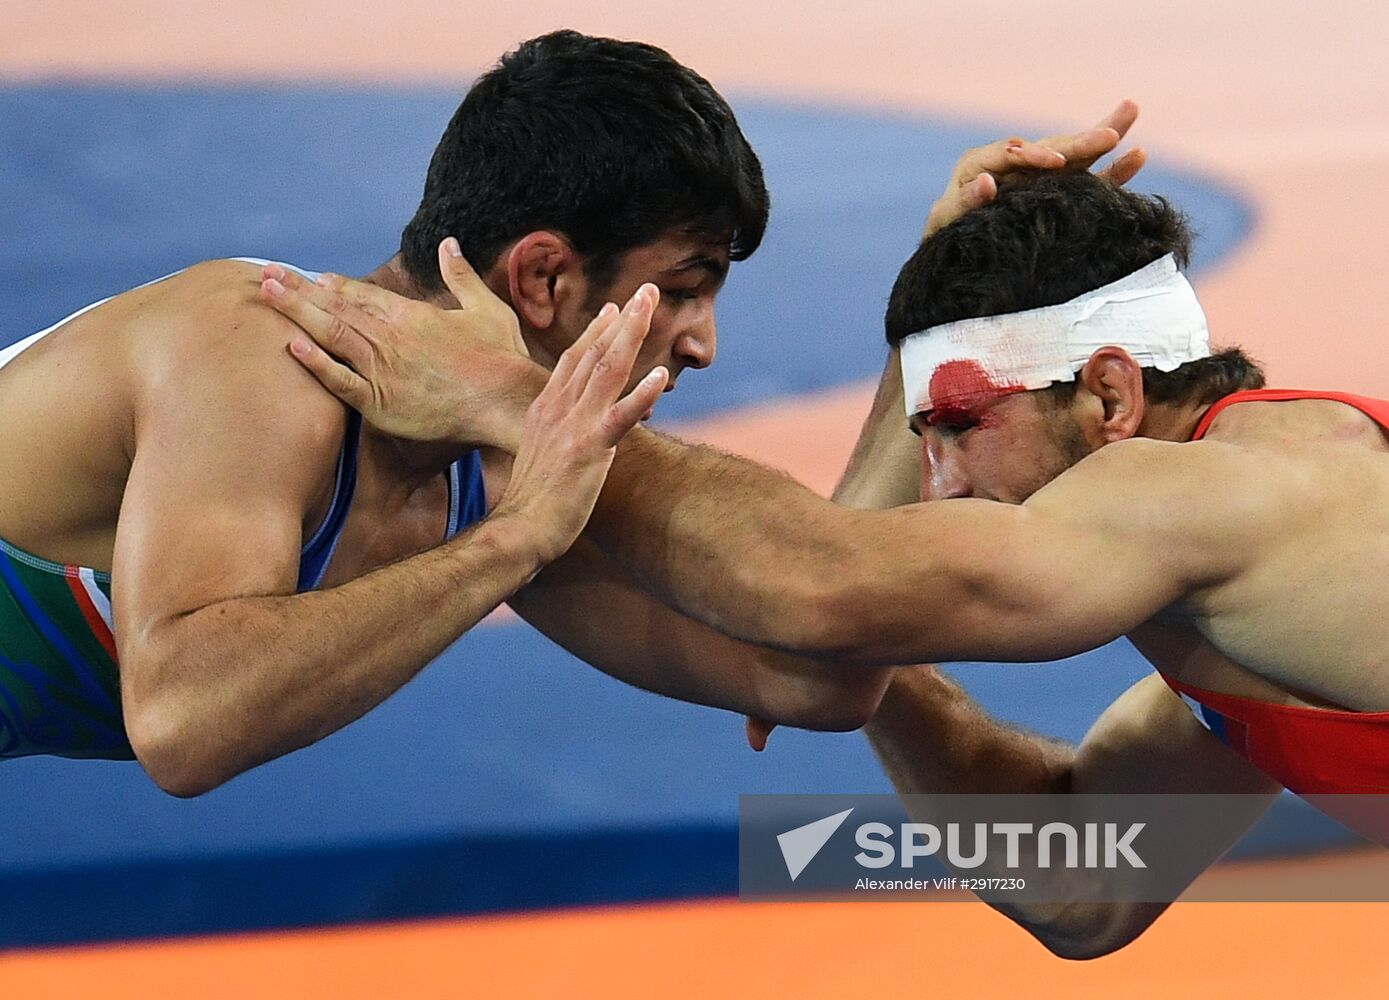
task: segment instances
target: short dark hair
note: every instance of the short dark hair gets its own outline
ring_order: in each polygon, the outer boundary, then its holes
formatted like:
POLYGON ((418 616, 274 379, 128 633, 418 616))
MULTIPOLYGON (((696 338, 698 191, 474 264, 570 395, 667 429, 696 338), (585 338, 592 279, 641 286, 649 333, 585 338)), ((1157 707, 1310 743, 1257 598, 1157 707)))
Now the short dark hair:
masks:
POLYGON ((445 237, 456 236, 469 262, 480 271, 490 267, 507 242, 544 228, 562 233, 586 259, 586 272, 601 281, 610 275, 622 253, 680 227, 730 241, 732 260, 746 259, 759 245, 767 225, 769 201, 759 160, 742 133, 728 104, 706 80, 654 46, 562 30, 523 42, 473 85, 454 115, 432 157, 420 207, 402 233, 401 250, 406 271, 427 292, 441 289, 436 248, 445 237))
MULTIPOLYGON (((1074 170, 1010 174, 1001 179, 994 201, 969 212, 922 243, 901 270, 892 291, 885 319, 887 341, 894 346, 911 333, 959 320, 1023 311, 1058 304, 1117 280, 1170 253, 1182 269, 1188 264, 1193 234, 1183 214, 1164 198, 1127 191, 1091 174, 1074 170)), ((1144 368, 1145 395, 1153 402, 1187 401, 1210 402, 1239 389, 1262 387, 1264 378, 1257 364, 1236 347, 1189 363, 1170 373, 1144 368)), ((1052 386, 1060 395, 1074 391, 1074 381, 1052 386)))

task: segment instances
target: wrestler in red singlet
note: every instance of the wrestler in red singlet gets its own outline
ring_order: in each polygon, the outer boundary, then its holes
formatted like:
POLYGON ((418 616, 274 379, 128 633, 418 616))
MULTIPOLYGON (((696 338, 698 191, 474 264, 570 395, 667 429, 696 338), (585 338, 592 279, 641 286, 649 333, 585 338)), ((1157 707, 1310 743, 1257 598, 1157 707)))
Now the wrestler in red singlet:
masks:
MULTIPOLYGON (((1207 691, 1163 675, 1168 686, 1194 706, 1198 716, 1225 744, 1286 787, 1298 793, 1348 793, 1389 792, 1389 712, 1360 712, 1279 705, 1207 691)), ((1330 391, 1263 389, 1237 392, 1218 400, 1200 420, 1192 439, 1197 441, 1205 435, 1216 416, 1230 405, 1250 401, 1282 401, 1300 399, 1324 399, 1342 402, 1364 412, 1389 433, 1389 401, 1330 391)))

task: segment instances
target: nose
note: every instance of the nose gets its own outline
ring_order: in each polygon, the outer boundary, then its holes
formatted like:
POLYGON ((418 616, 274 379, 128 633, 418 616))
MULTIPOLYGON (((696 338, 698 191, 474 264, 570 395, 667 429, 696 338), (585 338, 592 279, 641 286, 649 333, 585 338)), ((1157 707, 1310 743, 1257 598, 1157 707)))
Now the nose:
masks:
POLYGON ((712 304, 701 304, 699 313, 691 318, 691 322, 682 332, 674 346, 673 352, 677 360, 682 361, 684 367, 699 369, 707 368, 714 362, 717 348, 717 332, 714 312, 712 304))
POLYGON ((920 492, 922 501, 928 501, 971 496, 972 488, 970 481, 963 468, 957 448, 942 440, 940 436, 929 429, 925 429, 922 436, 922 455, 920 492))

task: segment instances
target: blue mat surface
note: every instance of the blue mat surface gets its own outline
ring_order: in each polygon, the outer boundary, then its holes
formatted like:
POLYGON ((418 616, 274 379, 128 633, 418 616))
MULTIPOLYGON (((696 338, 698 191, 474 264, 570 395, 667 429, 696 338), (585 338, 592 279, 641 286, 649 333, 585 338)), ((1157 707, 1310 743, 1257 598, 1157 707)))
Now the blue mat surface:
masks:
MULTIPOLYGON (((744 747, 740 718, 642 695, 602 677, 521 625, 476 630, 383 707, 343 732, 191 802, 165 798, 134 765, 37 759, 0 763, 0 946, 726 893, 736 890, 735 822, 738 793, 889 791, 861 736, 779 732, 761 757, 744 747)), ((358 274, 389 257, 414 206, 428 156, 461 93, 411 90, 96 87, 56 85, 0 88, 0 269, 9 293, 0 303, 0 347, 104 296, 206 257, 263 255, 358 274)), ((744 128, 764 159, 774 200, 773 222, 759 256, 736 267, 720 308, 720 362, 662 404, 665 420, 687 418, 875 375, 882 365, 881 313, 896 270, 912 250, 926 209, 961 149, 1019 128, 956 123, 737 101, 744 128)), ((1109 701, 1146 670, 1125 644, 1056 665, 962 666, 958 673, 989 709, 1042 731, 1076 739, 1109 701)), ((1203 236, 1196 264, 1206 267, 1240 243, 1252 214, 1232 193, 1211 181, 1157 164, 1145 171, 1143 185, 1171 196, 1193 216, 1203 236)), ((1316 844, 1339 835, 1290 804, 1272 832, 1316 844)))

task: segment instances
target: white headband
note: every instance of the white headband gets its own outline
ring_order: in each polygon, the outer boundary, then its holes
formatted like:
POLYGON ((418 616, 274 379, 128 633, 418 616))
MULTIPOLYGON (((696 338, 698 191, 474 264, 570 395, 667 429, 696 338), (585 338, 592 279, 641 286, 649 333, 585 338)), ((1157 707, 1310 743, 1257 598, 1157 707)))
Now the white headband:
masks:
POLYGON ((1118 346, 1130 353, 1141 366, 1167 371, 1210 354, 1207 321, 1194 292, 1170 254, 1123 278, 1058 305, 1023 312, 970 319, 934 327, 906 336, 900 348, 907 416, 948 405, 970 405, 995 394, 1044 388, 1056 381, 1072 381, 1094 352, 1103 346, 1118 346))

